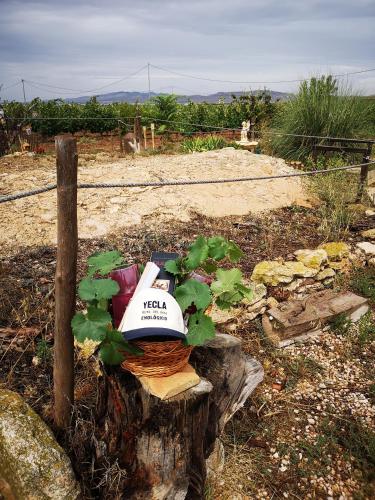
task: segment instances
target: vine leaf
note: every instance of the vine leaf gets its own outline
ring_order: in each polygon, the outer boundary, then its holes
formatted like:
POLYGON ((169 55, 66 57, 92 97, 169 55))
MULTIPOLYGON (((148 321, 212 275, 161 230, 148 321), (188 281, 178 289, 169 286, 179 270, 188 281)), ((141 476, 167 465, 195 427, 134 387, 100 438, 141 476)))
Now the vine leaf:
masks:
POLYGON ((209 255, 209 257, 213 258, 214 260, 219 261, 223 259, 226 255, 228 250, 228 242, 224 237, 220 236, 216 236, 208 239, 209 255))
POLYGON ((231 262, 235 263, 239 261, 243 256, 244 254, 240 248, 232 241, 228 241, 228 245, 227 252, 229 258, 231 262))
POLYGON ((110 365, 115 365, 119 364, 124 360, 125 356, 124 351, 132 354, 139 355, 143 355, 143 351, 136 346, 137 345, 132 345, 124 339, 122 333, 116 330, 108 330, 105 340, 101 344, 99 352, 100 357, 103 362, 110 365))
POLYGON ((124 264, 124 259, 118 251, 114 250, 110 251, 101 253, 95 253, 88 258, 88 276, 92 277, 93 275, 97 273, 102 276, 106 275, 114 269, 119 267, 124 264))
POLYGON ((108 324, 111 324, 111 317, 109 313, 92 306, 88 306, 86 314, 80 313, 75 314, 71 322, 73 333, 79 342, 83 342, 86 338, 97 341, 101 341, 105 338, 108 324))
POLYGON ((175 259, 177 260, 169 260, 165 262, 164 267, 166 271, 174 275, 178 275, 181 274, 180 263, 181 262, 180 259, 175 259))
POLYGON ((245 297, 250 300, 251 300, 253 293, 251 289, 242 284, 242 274, 240 270, 236 268, 228 270, 222 269, 218 269, 216 273, 217 280, 211 284, 211 289, 216 297, 216 303, 219 308, 224 309, 229 309, 233 305, 241 301, 245 297))
POLYGON ((211 289, 217 296, 225 292, 231 292, 235 291, 236 285, 241 283, 242 278, 242 274, 240 270, 235 268, 229 270, 221 269, 216 270, 216 278, 218 279, 211 284, 211 289))
POLYGON ((111 279, 100 279, 84 278, 80 283, 78 289, 78 294, 81 299, 87 301, 92 301, 96 300, 99 301, 102 299, 110 299, 114 295, 115 295, 119 292, 120 288, 117 282, 111 279))
POLYGON ((189 250, 188 254, 184 260, 184 264, 187 270, 191 271, 196 269, 206 260, 208 256, 209 248, 206 240, 203 236, 199 236, 196 240, 191 246, 189 250))
POLYGON ((182 285, 177 288, 175 292, 175 297, 180 307, 183 312, 187 309, 193 304, 195 305, 197 309, 206 309, 211 302, 212 298, 209 286, 207 284, 199 282, 193 279, 189 279, 182 285))
POLYGON ((214 323, 211 318, 200 311, 190 316, 188 326, 188 333, 186 337, 186 341, 188 345, 203 345, 206 341, 215 337, 215 327, 214 323))

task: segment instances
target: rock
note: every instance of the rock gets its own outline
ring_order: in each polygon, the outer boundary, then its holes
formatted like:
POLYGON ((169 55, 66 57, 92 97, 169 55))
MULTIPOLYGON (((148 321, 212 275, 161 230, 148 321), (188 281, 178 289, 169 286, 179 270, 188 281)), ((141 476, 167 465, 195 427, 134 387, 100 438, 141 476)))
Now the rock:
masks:
POLYGON ((56 441, 51 431, 38 415, 28 406, 18 394, 8 390, 0 389, 0 474, 12 493, 9 498, 27 500, 45 500, 49 499, 62 500, 74 500, 79 496, 80 490, 76 480, 68 457, 56 441))
POLYGON ((278 261, 262 261, 256 265, 253 271, 252 278, 253 282, 263 283, 268 285, 275 286, 281 283, 288 283, 292 282, 294 277, 311 277, 317 274, 318 270, 307 267, 301 262, 291 262, 281 263, 278 261))
POLYGON ((243 303, 248 303, 250 306, 256 303, 265 297, 267 293, 267 289, 265 285, 261 283, 251 283, 251 282, 246 286, 248 286, 252 289, 253 293, 253 296, 251 300, 252 301, 248 301, 244 300, 243 303))
POLYGON ((370 217, 375 216, 375 211, 370 209, 371 210, 366 210, 365 213, 366 216, 370 217))
POLYGON ((223 310, 219 308, 214 304, 209 314, 213 321, 217 324, 224 324, 229 323, 236 320, 240 315, 245 312, 239 307, 233 307, 228 310, 223 310))
POLYGON ((375 267, 375 257, 373 257, 369 259, 368 264, 375 267))
POLYGON ((278 307, 279 303, 274 297, 269 297, 266 302, 268 307, 270 308, 274 307, 278 307))
POLYGON ((375 255, 375 244, 368 242, 361 242, 356 245, 359 249, 363 251, 366 256, 370 256, 371 257, 375 255))
POLYGON ((334 269, 333 269, 329 267, 329 268, 324 269, 317 274, 316 279, 320 281, 329 278, 334 277, 336 273, 335 273, 334 269))
POLYGON ((345 258, 340 261, 333 261, 329 262, 329 266, 330 268, 338 271, 342 271, 349 270, 351 266, 351 261, 347 258, 345 258))
POLYGON ((346 243, 342 242, 330 242, 321 245, 318 247, 323 249, 327 252, 328 256, 329 261, 338 261, 349 255, 350 248, 349 247, 346 243))
POLYGON ((302 262, 305 266, 316 269, 319 269, 323 263, 327 261, 328 257, 327 252, 323 249, 310 250, 306 249, 307 250, 298 250, 294 253, 298 261, 302 262))
POLYGON ((375 240, 375 228, 373 229, 371 229, 361 232, 361 235, 362 237, 370 239, 375 240))

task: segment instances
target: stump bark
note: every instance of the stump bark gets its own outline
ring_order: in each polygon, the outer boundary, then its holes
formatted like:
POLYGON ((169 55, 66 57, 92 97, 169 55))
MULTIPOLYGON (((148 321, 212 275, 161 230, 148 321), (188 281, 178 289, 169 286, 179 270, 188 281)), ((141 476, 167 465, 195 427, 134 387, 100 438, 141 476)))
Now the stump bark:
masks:
POLYGON ((170 500, 203 499, 206 476, 206 461, 214 449, 216 441, 224 429, 225 424, 244 403, 254 389, 263 380, 263 369, 259 363, 242 352, 240 339, 224 334, 217 334, 215 339, 205 345, 194 349, 190 361, 202 379, 198 385, 170 399, 163 401, 147 393, 133 375, 118 368, 106 367, 98 410, 100 434, 97 450, 118 460, 119 465, 127 471, 127 476, 123 484, 123 498, 138 500, 145 499, 170 500))

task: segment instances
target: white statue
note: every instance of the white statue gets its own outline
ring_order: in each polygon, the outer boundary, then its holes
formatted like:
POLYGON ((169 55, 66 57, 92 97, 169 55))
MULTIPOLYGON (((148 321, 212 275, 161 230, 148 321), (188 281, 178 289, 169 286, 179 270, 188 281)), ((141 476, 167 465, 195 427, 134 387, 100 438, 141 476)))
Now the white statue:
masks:
POLYGON ((240 142, 243 143, 247 143, 248 141, 248 135, 247 135, 250 128, 250 121, 243 121, 242 124, 241 137, 240 142))

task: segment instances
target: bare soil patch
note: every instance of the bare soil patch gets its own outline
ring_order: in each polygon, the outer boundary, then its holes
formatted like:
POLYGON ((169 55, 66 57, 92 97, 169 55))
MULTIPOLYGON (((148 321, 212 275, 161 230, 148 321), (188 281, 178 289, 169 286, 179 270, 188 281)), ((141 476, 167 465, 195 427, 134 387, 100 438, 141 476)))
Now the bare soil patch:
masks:
MULTIPOLYGON (((303 201, 306 197, 301 180, 297 178, 191 186, 170 186, 159 188, 152 187, 125 189, 85 189, 79 191, 78 202, 79 233, 82 238, 100 237, 124 227, 129 227, 138 224, 159 226, 172 220, 190 222, 192 211, 211 217, 221 217, 268 211, 303 201)), ((106 153, 81 156, 79 166, 79 182, 97 183, 119 181, 125 182, 158 181, 169 179, 211 179, 253 176, 269 176, 295 172, 283 160, 231 148, 218 151, 180 155, 158 155, 120 158, 115 161, 106 153)), ((0 246, 53 244, 56 240, 56 192, 52 191, 31 197, 0 205, 0 246)), ((0 165, 0 195, 31 189, 56 182, 55 165, 52 157, 46 156, 39 160, 4 158, 0 165)))

